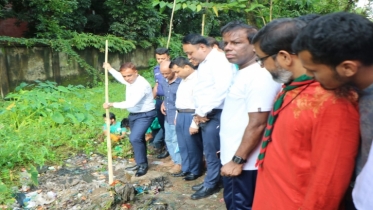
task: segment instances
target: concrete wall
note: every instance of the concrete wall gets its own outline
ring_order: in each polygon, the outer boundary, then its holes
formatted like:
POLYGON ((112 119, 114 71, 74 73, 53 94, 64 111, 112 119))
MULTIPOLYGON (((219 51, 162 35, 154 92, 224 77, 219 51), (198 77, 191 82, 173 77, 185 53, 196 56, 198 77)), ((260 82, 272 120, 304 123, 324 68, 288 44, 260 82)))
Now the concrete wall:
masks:
MULTIPOLYGON (((0 45, 0 78, 1 96, 3 97, 8 93, 12 91, 22 82, 31 82, 35 80, 48 80, 57 82, 59 84, 66 85, 71 84, 75 85, 80 84, 84 85, 92 81, 91 76, 74 61, 68 58, 68 56, 64 53, 53 51, 51 48, 42 46, 28 48, 21 46, 12 46, 0 45)), ((148 68, 148 63, 149 59, 154 57, 154 48, 142 49, 139 48, 127 54, 111 53, 109 51, 109 61, 114 68, 118 69, 121 63, 130 61, 134 63, 138 69, 143 69, 148 68)), ((78 52, 78 54, 89 64, 103 74, 102 64, 104 61, 104 54, 95 49, 86 49, 78 52)))

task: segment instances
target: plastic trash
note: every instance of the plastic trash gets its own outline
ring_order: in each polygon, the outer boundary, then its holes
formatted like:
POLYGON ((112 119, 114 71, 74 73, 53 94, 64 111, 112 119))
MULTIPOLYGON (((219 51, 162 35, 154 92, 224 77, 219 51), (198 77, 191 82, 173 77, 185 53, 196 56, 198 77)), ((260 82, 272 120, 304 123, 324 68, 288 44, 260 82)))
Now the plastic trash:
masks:
POLYGON ((25 192, 29 190, 31 188, 29 187, 31 183, 31 175, 26 171, 21 171, 19 177, 20 177, 20 181, 22 188, 21 190, 25 192))

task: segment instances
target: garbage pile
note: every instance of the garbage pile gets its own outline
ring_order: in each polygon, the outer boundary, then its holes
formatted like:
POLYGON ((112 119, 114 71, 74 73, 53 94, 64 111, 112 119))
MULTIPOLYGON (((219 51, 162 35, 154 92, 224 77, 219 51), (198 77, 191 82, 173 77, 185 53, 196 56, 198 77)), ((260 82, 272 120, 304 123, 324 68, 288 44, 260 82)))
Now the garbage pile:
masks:
MULTIPOLYGON (((66 160, 62 166, 56 166, 42 167, 38 169, 39 175, 38 179, 39 185, 36 187, 30 187, 30 176, 25 171, 20 174, 22 186, 15 195, 17 202, 14 204, 13 209, 105 209, 132 209, 134 199, 143 195, 156 195, 167 187, 171 185, 167 177, 163 176, 159 177, 140 183, 131 183, 131 178, 134 172, 128 172, 123 169, 129 164, 128 160, 119 158, 113 160, 114 174, 114 183, 108 185, 107 158, 101 155, 93 154, 89 155, 81 154, 66 160)), ((154 208, 142 208, 145 209, 156 209, 154 208)), ((152 206, 159 206, 157 203, 152 206)), ((168 209, 163 207, 160 209, 168 209)))

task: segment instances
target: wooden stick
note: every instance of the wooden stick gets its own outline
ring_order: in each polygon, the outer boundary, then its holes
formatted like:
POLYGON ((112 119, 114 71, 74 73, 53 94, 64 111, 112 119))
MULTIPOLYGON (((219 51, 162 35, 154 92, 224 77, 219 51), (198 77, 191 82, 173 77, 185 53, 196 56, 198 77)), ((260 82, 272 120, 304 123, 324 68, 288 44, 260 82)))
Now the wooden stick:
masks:
POLYGON ((172 25, 173 19, 173 17, 175 9, 176 4, 176 0, 174 0, 173 7, 171 15, 170 23, 169 32, 167 43, 167 48, 169 48, 170 38, 171 40, 171 35, 173 24, 172 25))
POLYGON ((202 27, 201 31, 201 35, 204 36, 204 32, 205 22, 205 14, 203 14, 202 18, 202 22, 201 27, 202 27))
MULTIPOLYGON (((106 129, 107 138, 107 142, 108 162, 108 171, 109 181, 109 185, 113 183, 113 176, 112 157, 111 143, 110 132, 110 122, 109 109, 106 109, 106 125, 107 131, 106 129)), ((105 66, 105 103, 109 103, 108 81, 108 70, 105 66)), ((108 40, 106 40, 105 47, 105 63, 109 62, 108 61, 108 40)))

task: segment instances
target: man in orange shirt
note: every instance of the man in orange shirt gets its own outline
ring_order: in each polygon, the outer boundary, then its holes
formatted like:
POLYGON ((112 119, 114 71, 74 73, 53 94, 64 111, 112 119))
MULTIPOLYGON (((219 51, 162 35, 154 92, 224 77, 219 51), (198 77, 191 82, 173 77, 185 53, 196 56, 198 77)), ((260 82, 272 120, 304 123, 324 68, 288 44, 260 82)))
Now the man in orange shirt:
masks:
MULTIPOLYGON (((283 89, 277 97, 265 131, 261 149, 257 164, 259 168, 253 206, 253 210, 328 210, 339 209, 341 201, 348 187, 353 171, 359 143, 359 118, 357 109, 351 97, 338 96, 336 92, 323 89, 313 78, 306 75, 306 71, 303 67, 297 55, 292 52, 291 43, 306 24, 300 20, 287 18, 274 20, 259 31, 253 40, 256 53, 258 57, 257 61, 271 73, 274 80, 284 84, 283 89)), ((351 95, 347 93, 343 95, 351 95)))

